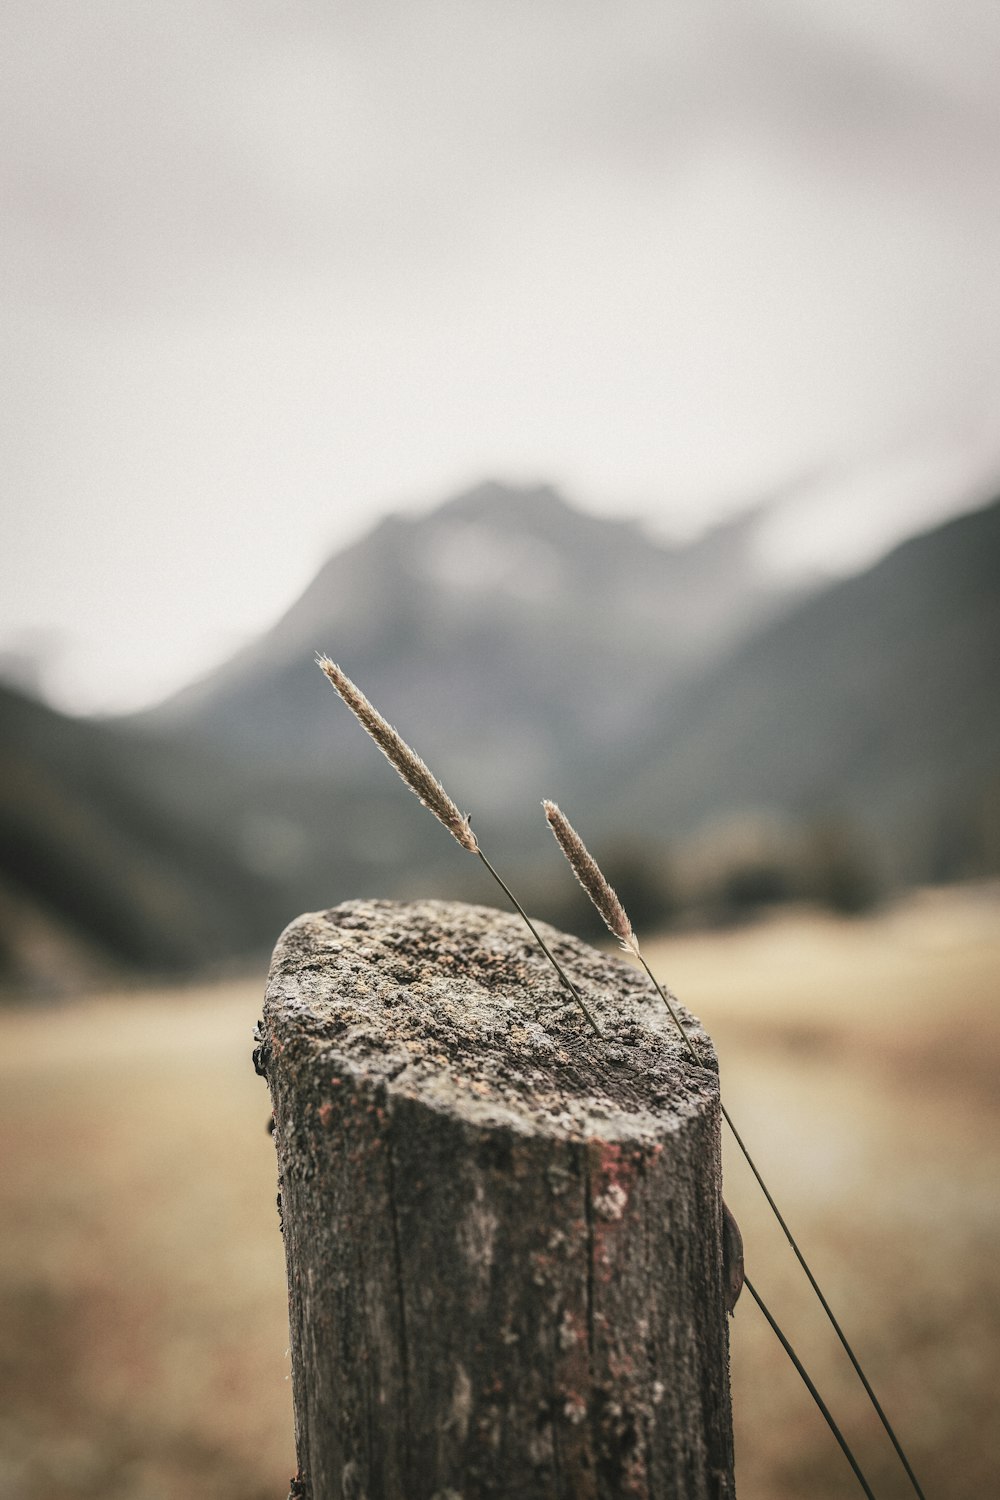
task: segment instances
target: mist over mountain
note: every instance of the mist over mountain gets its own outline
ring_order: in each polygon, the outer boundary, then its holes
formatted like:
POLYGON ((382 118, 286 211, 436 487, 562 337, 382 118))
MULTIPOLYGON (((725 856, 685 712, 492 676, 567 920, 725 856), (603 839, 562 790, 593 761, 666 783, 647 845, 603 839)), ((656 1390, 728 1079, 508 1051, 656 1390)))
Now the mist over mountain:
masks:
POLYGON ((778 815, 796 822, 820 818, 846 818, 876 842, 875 855, 888 874, 905 879, 947 878, 993 868, 1000 842, 1000 501, 901 544, 871 570, 829 587, 746 640, 697 681, 650 704, 646 734, 620 759, 618 789, 600 802, 599 827, 643 826, 650 820, 668 837, 689 834, 705 821, 736 814, 778 815))
POLYGON ((540 913, 575 922, 580 913, 537 806, 543 796, 558 799, 600 854, 623 850, 655 867, 717 825, 757 816, 796 828, 831 819, 859 834, 882 880, 950 878, 1000 869, 1000 704, 996 691, 1000 621, 1000 502, 907 542, 866 573, 793 597, 769 587, 754 562, 755 513, 685 546, 662 546, 633 525, 579 514, 552 489, 515 490, 487 483, 416 519, 391 517, 351 548, 331 558, 275 628, 216 672, 149 713, 113 723, 70 720, 9 689, 0 693, 0 912, 8 970, 31 970, 31 932, 47 923, 88 954, 135 971, 183 971, 266 949, 292 915, 352 896, 440 895, 494 901, 489 880, 403 787, 314 666, 316 649, 333 655, 434 768, 524 896, 540 913))
POLYGON ((552 775, 567 754, 589 756, 621 743, 644 727, 648 702, 704 668, 753 626, 773 616, 790 596, 763 575, 753 553, 760 512, 751 512, 683 547, 655 543, 634 523, 595 518, 571 507, 555 490, 486 483, 456 497, 422 518, 390 516, 357 544, 331 558, 277 626, 223 667, 141 719, 290 769, 366 764, 371 753, 352 723, 318 688, 313 658, 318 650, 335 657, 379 706, 455 775, 474 770, 478 801, 500 812, 508 798, 552 775))
POLYGON ((293 772, 315 797, 313 820, 328 818, 334 865, 392 878, 374 849, 394 851, 401 878, 416 866, 429 881, 452 881, 451 853, 418 807, 405 796, 344 708, 316 677, 314 649, 333 654, 426 757, 502 856, 530 868, 541 857, 535 824, 539 797, 556 796, 607 846, 647 847, 654 858, 715 826, 748 818, 796 828, 832 823, 857 836, 879 881, 917 880, 979 873, 999 858, 991 829, 1000 763, 1000 710, 996 688, 1000 626, 1000 507, 997 503, 912 538, 862 574, 792 594, 776 592, 761 575, 754 544, 765 510, 752 511, 686 546, 658 545, 636 525, 581 515, 555 491, 483 484, 417 519, 390 518, 353 548, 332 558, 276 628, 214 675, 166 704, 152 717, 158 728, 237 753, 242 764, 266 763, 276 783, 293 772))

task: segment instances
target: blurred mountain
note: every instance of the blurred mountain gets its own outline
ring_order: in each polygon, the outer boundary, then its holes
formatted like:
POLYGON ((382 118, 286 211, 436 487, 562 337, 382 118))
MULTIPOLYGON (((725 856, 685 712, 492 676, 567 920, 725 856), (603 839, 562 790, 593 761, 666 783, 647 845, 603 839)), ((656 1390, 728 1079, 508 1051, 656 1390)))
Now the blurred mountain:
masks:
POLYGON ((24 982, 52 967, 182 973, 267 949, 290 917, 353 896, 441 895, 495 901, 491 882, 404 789, 313 664, 316 649, 337 658, 442 778, 523 896, 539 913, 576 922, 580 914, 540 815, 539 799, 554 796, 640 899, 664 854, 731 820, 756 816, 800 827, 855 829, 870 840, 881 875, 918 880, 1000 871, 1000 698, 996 692, 1000 619, 1000 502, 906 543, 865 574, 793 597, 766 587, 754 562, 755 513, 684 547, 658 545, 636 526, 578 514, 551 489, 515 490, 485 484, 419 519, 391 518, 327 565, 274 629, 223 668, 150 713, 109 724, 65 718, 15 690, 0 690, 0 971, 24 982))
POLYGON ((370 765, 371 749, 319 680, 312 660, 317 650, 332 655, 435 764, 473 792, 481 814, 501 816, 518 795, 541 793, 568 756, 605 756, 646 727, 648 702, 705 668, 753 626, 773 616, 789 596, 764 579, 753 552, 761 512, 751 512, 686 546, 658 545, 633 523, 601 519, 576 511, 552 488, 516 489, 487 482, 420 518, 390 516, 356 545, 333 557, 274 629, 214 673, 162 705, 144 720, 277 767, 322 771, 370 765))
POLYGON ((22 988, 71 989, 89 979, 125 976, 131 972, 184 973, 263 947, 276 908, 275 892, 233 847, 224 829, 204 814, 219 789, 229 784, 231 771, 202 753, 120 728, 66 717, 13 689, 0 687, 0 979, 22 988))
POLYGON ((901 544, 870 571, 829 587, 739 646, 699 680, 651 704, 645 734, 620 754, 617 788, 604 784, 596 823, 601 829, 658 827, 665 838, 687 835, 708 821, 739 815, 778 815, 797 824, 835 819, 867 832, 884 873, 894 878, 929 879, 995 872, 1000 861, 1000 501, 901 544))

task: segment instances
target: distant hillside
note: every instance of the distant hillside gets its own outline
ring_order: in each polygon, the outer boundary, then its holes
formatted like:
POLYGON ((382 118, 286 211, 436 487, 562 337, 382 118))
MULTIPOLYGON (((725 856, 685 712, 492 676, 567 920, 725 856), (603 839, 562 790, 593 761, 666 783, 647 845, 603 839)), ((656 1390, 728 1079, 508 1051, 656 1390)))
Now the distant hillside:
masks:
POLYGON ((68 985, 85 975, 136 972, 182 973, 263 947, 278 906, 272 884, 251 869, 205 812, 216 791, 229 781, 227 769, 172 744, 165 747, 117 728, 68 718, 11 689, 0 689, 0 977, 9 984, 61 986, 51 961, 66 968, 68 985))
POLYGON ((880 872, 891 880, 948 877, 1000 868, 1000 841, 989 832, 997 795, 997 504, 913 539, 860 577, 835 583, 796 602, 763 589, 754 563, 752 514, 686 548, 658 547, 635 526, 581 515, 549 489, 517 491, 487 484, 416 520, 392 518, 327 565, 275 629, 224 668, 142 720, 162 738, 232 756, 235 784, 223 793, 227 824, 291 899, 309 907, 340 894, 445 893, 491 899, 441 831, 406 794, 320 676, 311 658, 316 647, 334 654, 418 748, 473 817, 479 833, 544 903, 547 844, 538 821, 538 799, 554 795, 626 863, 644 849, 655 862, 665 846, 738 815, 763 814, 794 824, 832 820, 873 843, 880 872))
POLYGON ((704 668, 757 622, 773 616, 786 597, 763 582, 753 554, 757 516, 745 516, 688 546, 670 547, 652 542, 635 524, 585 516, 548 488, 519 490, 486 483, 422 517, 390 517, 356 545, 332 558, 276 627, 214 674, 164 704, 146 721, 281 767, 322 771, 369 765, 369 749, 317 681, 314 652, 328 652, 460 783, 471 786, 482 813, 503 815, 518 796, 542 786, 567 758, 601 755, 645 727, 647 701, 704 668))
POLYGON ((700 681, 653 704, 644 737, 619 756, 617 789, 605 788, 600 819, 602 827, 658 828, 669 838, 731 813, 776 812, 799 821, 829 815, 846 818, 877 836, 889 872, 920 879, 998 869, 1000 789, 1000 512, 999 502, 904 543, 869 572, 830 587, 742 645, 700 681))
POLYGON ((1000 503, 906 543, 868 572, 796 602, 764 589, 753 564, 753 516, 682 549, 654 545, 637 527, 579 515, 551 490, 510 491, 486 485, 418 520, 391 519, 328 563, 283 620, 256 645, 155 712, 115 724, 70 720, 13 691, 0 691, 0 973, 31 978, 43 950, 70 965, 178 973, 268 949, 291 916, 353 896, 443 895, 495 902, 496 888, 398 782, 312 663, 316 648, 336 656, 442 777, 528 904, 559 921, 582 918, 537 806, 544 795, 558 799, 638 901, 659 878, 665 854, 724 822, 756 814, 801 827, 820 819, 861 831, 888 878, 916 880, 1000 871, 1000 503))

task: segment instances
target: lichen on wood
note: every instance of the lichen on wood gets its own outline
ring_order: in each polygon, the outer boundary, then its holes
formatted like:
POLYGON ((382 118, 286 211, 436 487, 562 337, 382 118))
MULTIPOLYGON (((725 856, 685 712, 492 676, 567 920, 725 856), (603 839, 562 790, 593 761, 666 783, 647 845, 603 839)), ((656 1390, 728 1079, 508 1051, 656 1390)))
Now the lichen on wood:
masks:
POLYGON ((595 1039, 519 920, 493 909, 450 903, 357 902, 300 918, 287 929, 275 950, 257 1055, 271 1087, 289 1281, 293 1390, 301 1493, 315 1500, 427 1500, 449 1491, 459 1497, 653 1497, 716 1500, 733 1495, 725 1291, 722 1282, 718 1081, 712 1045, 691 1016, 686 1018, 701 1066, 696 1066, 643 979, 623 961, 546 927, 547 940, 599 1018, 604 1037, 595 1039))

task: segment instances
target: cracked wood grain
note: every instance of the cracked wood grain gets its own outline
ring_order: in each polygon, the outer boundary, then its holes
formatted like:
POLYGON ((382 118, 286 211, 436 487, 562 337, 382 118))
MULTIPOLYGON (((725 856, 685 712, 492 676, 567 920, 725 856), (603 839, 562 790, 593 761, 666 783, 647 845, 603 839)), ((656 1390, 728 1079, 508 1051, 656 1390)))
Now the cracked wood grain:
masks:
POLYGON ((660 1500, 729 1500, 734 1495, 720 1189, 718 1078, 711 1042, 688 1017, 700 1065, 693 1062, 638 974, 622 961, 548 928, 545 937, 597 1013, 604 1036, 594 1039, 576 1009, 559 1009, 560 984, 516 917, 453 903, 350 902, 292 923, 275 948, 257 1055, 272 1093, 288 1275, 293 1389, 299 1469, 294 1493, 310 1500, 607 1500, 624 1495, 660 1500))

